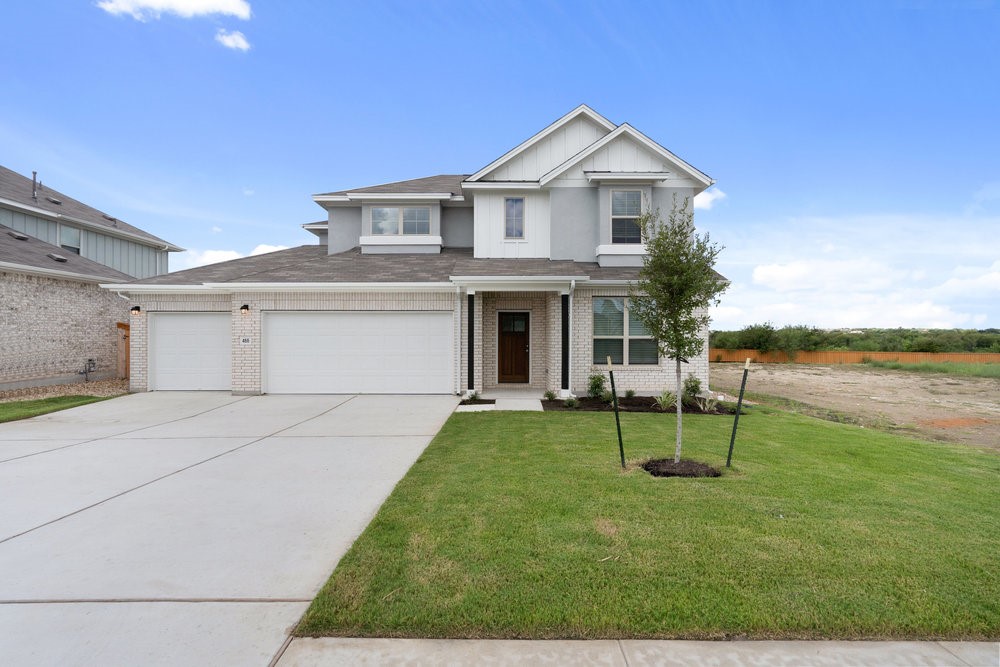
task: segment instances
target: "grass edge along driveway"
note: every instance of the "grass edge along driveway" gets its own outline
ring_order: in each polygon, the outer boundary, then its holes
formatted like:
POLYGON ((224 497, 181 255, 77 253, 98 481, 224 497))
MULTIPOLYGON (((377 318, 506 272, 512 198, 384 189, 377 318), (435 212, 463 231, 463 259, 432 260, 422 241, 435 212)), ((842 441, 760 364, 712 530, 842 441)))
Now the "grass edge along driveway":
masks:
MULTIPOLYGON (((345 556, 296 629, 299 635, 484 638, 886 638, 997 639, 1000 629, 1000 456, 970 448, 925 442, 760 407, 741 419, 734 468, 718 479, 653 479, 633 464, 646 457, 670 454, 674 416, 625 413, 622 425, 631 469, 620 471, 612 415, 597 413, 461 413, 453 415, 345 556)), ((727 417, 685 415, 685 456, 723 466, 732 423, 727 417)))
POLYGON ((106 396, 69 395, 45 398, 14 401, 0 403, 0 423, 30 418, 46 414, 113 398, 115 396, 106 396))

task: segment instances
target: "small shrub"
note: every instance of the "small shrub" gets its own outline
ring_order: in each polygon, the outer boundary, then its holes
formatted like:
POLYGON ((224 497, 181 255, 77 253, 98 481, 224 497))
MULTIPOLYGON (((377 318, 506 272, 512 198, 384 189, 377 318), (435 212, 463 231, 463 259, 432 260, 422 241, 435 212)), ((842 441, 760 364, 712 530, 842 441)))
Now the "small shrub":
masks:
POLYGON ((625 397, 630 399, 635 397, 637 392, 633 389, 627 389, 625 392, 625 397))
POLYGON ((674 407, 676 403, 676 396, 674 392, 665 389, 660 393, 661 394, 653 399, 655 403, 661 410, 666 411, 674 407))
POLYGON ((603 374, 591 374, 588 379, 588 396, 592 398, 602 398, 606 390, 606 381, 603 374))
POLYGON ((609 390, 605 390, 601 396, 601 400, 606 403, 612 403, 614 399, 613 393, 609 390))
POLYGON ((556 393, 552 390, 546 390, 543 395, 546 401, 554 401, 556 398, 556 393))
POLYGON ((480 395, 478 391, 473 391, 468 394, 467 400, 474 401, 475 401, 480 399, 480 395))
POLYGON ((696 399, 699 410, 705 413, 714 413, 718 405, 718 399, 711 397, 700 397, 696 399))
POLYGON ((690 373, 684 381, 683 386, 683 397, 685 401, 690 401, 695 399, 701 392, 701 384, 699 379, 690 373))
POLYGON ((580 405, 577 399, 571 397, 564 400, 564 405, 566 408, 575 409, 580 405))

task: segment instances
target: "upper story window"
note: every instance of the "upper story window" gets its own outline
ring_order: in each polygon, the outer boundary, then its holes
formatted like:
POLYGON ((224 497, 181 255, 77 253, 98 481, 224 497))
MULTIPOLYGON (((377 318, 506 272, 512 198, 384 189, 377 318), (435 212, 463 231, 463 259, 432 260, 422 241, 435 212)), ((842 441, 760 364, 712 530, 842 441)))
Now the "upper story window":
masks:
POLYGON ((371 211, 372 227, 372 235, 430 235, 430 207, 373 207, 371 211))
POLYGON ((642 235, 638 219, 641 214, 642 193, 638 190, 611 191, 611 232, 613 244, 638 244, 642 242, 642 235))
POLYGON ((60 246, 64 249, 75 254, 80 254, 80 235, 81 237, 80 229, 60 224, 59 237, 60 246))
POLYGON ((524 198, 505 198, 505 239, 524 239, 524 198))
POLYGON ((593 364, 605 364, 609 355, 613 364, 638 365, 656 365, 658 361, 658 352, 656 343, 645 326, 629 312, 627 300, 622 297, 594 297, 593 302, 593 364))

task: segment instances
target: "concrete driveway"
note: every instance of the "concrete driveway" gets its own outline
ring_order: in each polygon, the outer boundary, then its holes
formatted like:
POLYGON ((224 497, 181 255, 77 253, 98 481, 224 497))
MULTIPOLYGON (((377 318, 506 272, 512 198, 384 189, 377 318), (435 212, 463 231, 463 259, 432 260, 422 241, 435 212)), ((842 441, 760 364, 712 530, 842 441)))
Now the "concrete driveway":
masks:
POLYGON ((0 424, 0 658, 4 664, 101 665, 208 664, 267 665, 343 554, 454 409, 458 399, 444 396, 275 396, 239 397, 213 392, 169 392, 132 395, 23 421, 0 424))

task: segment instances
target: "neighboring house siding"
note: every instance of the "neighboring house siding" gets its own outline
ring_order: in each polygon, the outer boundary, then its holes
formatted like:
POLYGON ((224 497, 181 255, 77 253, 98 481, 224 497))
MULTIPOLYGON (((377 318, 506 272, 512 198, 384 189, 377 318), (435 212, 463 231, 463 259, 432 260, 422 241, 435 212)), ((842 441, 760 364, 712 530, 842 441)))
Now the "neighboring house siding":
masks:
MULTIPOLYGON (((167 251, 115 237, 67 223, 66 225, 80 229, 80 252, 81 256, 140 279, 162 274, 167 272, 167 251)), ((0 208, 0 223, 18 231, 56 246, 60 245, 59 231, 60 223, 43 219, 32 215, 0 208)))
POLYGON ((599 126, 592 121, 581 117, 563 126, 486 176, 483 180, 512 181, 535 180, 607 134, 608 130, 599 126))
POLYGON ((443 247, 466 248, 474 247, 474 220, 473 207, 469 206, 461 207, 441 207, 441 229, 442 243, 443 247))
POLYGON ((557 187, 550 190, 550 211, 551 239, 550 244, 551 258, 559 260, 565 259, 586 262, 596 262, 596 248, 599 243, 599 233, 600 223, 597 188, 589 187, 557 187))
POLYGON ((362 211, 361 206, 355 207, 338 207, 329 209, 328 222, 328 254, 334 254, 349 250, 359 245, 362 228, 362 211))
MULTIPOLYGON (((571 354, 571 383, 573 392, 578 395, 586 395, 588 377, 595 373, 607 374, 607 364, 593 365, 593 296, 616 296, 627 297, 627 290, 620 288, 581 288, 574 291, 573 300, 571 354)), ((675 390, 675 366, 672 360, 661 358, 658 366, 613 366, 618 391, 632 389, 645 394, 658 393, 665 388, 675 390)), ((702 335, 704 342, 702 354, 682 366, 682 380, 692 373, 701 380, 703 389, 708 390, 708 329, 702 335)))
POLYGON ((484 192, 476 195, 475 210, 475 236, 474 255, 478 258, 548 258, 550 251, 549 193, 506 193, 484 192), (505 201, 509 197, 524 198, 524 240, 505 239, 504 213, 505 201))
POLYGON ((98 377, 113 376, 117 371, 117 322, 128 322, 129 303, 95 284, 9 272, 0 272, 0 385, 23 382, 33 384, 54 380, 75 381, 88 359, 95 359, 98 377))

